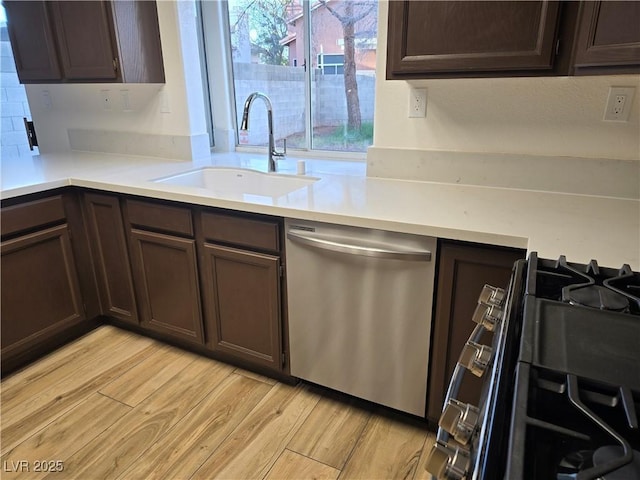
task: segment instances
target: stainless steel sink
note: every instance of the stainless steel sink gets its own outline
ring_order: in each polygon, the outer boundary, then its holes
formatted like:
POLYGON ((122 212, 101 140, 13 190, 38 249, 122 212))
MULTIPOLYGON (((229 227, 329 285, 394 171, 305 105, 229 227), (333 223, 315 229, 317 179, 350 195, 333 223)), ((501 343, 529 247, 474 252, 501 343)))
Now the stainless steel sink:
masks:
POLYGON ((279 197, 313 184, 320 179, 315 177, 289 175, 276 173, 265 173, 250 169, 214 167, 206 167, 195 170, 154 180, 155 182, 188 187, 204 188, 216 193, 229 194, 246 194, 271 197, 279 197))

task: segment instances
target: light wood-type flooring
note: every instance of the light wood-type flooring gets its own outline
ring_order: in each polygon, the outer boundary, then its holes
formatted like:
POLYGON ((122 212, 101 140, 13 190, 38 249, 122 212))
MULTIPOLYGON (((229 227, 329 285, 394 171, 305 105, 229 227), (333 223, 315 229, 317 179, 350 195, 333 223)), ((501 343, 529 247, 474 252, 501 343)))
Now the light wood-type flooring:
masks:
POLYGON ((109 326, 103 326, 5 379, 1 384, 1 479, 8 479, 195 479, 430 479, 423 466, 434 437, 421 423, 303 383, 291 386, 109 326))

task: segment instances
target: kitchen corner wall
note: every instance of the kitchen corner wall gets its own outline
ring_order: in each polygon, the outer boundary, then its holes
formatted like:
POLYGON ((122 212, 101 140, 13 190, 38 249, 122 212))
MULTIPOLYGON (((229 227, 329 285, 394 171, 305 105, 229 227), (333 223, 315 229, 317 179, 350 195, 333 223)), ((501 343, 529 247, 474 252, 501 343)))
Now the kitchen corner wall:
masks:
POLYGON ((206 128, 197 37, 195 4, 193 0, 158 1, 157 6, 166 80, 165 84, 67 84, 27 85, 27 94, 42 153, 78 150, 165 157, 186 160, 209 155, 210 147, 206 128), (105 109, 101 91, 108 90, 109 108, 105 109), (50 107, 45 100, 44 91, 49 93, 50 107), (123 100, 123 94, 128 96, 128 107, 123 100))
POLYGON ((433 151, 480 152, 535 155, 557 157, 561 156, 640 161, 640 75, 534 78, 450 79, 410 81, 385 81, 388 1, 381 1, 379 14, 376 101, 374 132, 374 145, 369 153, 379 158, 375 149, 399 149, 394 161, 402 163, 402 149, 433 151), (610 86, 636 86, 630 121, 623 123, 602 121, 610 86), (408 118, 409 87, 413 87, 427 88, 427 118, 408 118))

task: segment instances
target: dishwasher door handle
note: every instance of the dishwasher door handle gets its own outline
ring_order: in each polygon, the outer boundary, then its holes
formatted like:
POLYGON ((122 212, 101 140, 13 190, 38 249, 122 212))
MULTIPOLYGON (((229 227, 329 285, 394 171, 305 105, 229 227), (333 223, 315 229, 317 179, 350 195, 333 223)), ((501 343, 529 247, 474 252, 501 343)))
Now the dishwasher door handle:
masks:
POLYGON ((341 253, 385 259, 390 259, 414 261, 425 261, 427 262, 431 260, 431 252, 428 250, 404 250, 383 248, 352 243, 345 243, 341 237, 332 238, 326 235, 319 236, 307 231, 297 231, 289 230, 286 235, 291 241, 296 242, 317 248, 341 253))

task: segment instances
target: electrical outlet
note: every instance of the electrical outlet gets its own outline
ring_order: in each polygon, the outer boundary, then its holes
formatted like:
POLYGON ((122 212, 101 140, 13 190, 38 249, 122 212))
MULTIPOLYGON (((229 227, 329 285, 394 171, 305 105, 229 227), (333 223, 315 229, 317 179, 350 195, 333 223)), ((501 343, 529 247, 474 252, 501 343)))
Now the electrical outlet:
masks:
POLYGON ((49 90, 42 90, 41 94, 42 96, 42 104, 46 110, 51 110, 52 108, 52 101, 51 97, 50 92, 49 90))
POLYGON ((129 91, 127 90, 122 90, 120 91, 121 97, 121 103, 122 111, 127 112, 133 111, 132 110, 130 98, 129 91))
POLYGON ((610 87, 607 103, 603 119, 606 121, 617 121, 624 122, 628 121, 629 116, 635 91, 635 87, 610 87))
POLYGON ((171 113, 171 109, 169 95, 167 91, 163 89, 160 93, 160 112, 163 113, 171 113))
POLYGON ((427 88, 410 88, 409 97, 409 118, 422 118, 426 117, 427 88))

